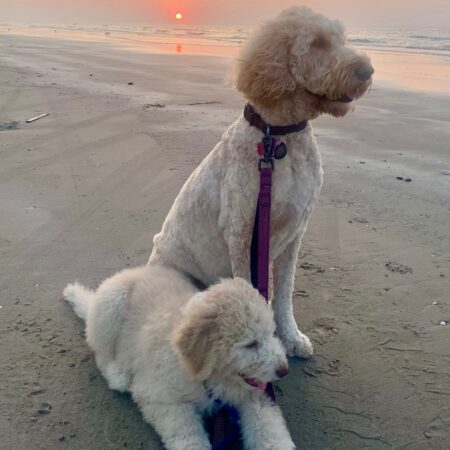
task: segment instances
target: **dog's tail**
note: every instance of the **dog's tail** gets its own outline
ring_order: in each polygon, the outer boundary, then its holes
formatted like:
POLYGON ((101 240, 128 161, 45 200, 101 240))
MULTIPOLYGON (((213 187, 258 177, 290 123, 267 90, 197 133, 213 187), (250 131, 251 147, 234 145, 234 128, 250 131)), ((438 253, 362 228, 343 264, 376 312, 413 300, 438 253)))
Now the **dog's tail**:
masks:
POLYGON ((94 296, 95 292, 87 288, 76 282, 75 283, 67 285, 63 292, 63 296, 66 301, 71 304, 77 316, 84 320, 86 320, 88 308, 89 303, 94 296))

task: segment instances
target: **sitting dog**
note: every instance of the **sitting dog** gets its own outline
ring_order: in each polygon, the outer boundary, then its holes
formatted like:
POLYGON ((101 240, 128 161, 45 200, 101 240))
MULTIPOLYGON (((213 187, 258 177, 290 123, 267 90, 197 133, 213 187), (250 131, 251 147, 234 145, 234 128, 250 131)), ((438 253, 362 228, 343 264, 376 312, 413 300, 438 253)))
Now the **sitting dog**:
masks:
POLYGON ((224 280, 204 291, 199 291, 189 278, 172 269, 155 265, 125 270, 104 281, 95 292, 76 283, 67 285, 63 296, 73 307, 77 315, 86 321, 87 342, 94 352, 98 367, 112 389, 130 392, 140 408, 146 421, 152 424, 168 450, 204 450, 212 448, 201 417, 213 412, 217 399, 234 405, 239 413, 244 448, 255 450, 286 450, 295 448, 279 409, 264 392, 267 383, 276 380, 288 374, 288 366, 282 342, 276 337, 272 309, 249 283, 240 278, 224 280))
MULTIPOLYGON (((354 101, 363 95, 371 85, 373 70, 368 57, 347 44, 343 27, 339 22, 330 20, 306 8, 291 7, 258 29, 243 47, 236 64, 235 87, 253 107, 253 112, 269 127, 298 124, 315 118, 324 113, 342 117, 354 109, 354 101)), ((241 277, 250 282, 250 248, 259 188, 258 154, 257 146, 264 134, 241 115, 224 134, 221 140, 188 179, 175 201, 159 233, 154 237, 154 246, 149 262, 176 268, 208 286, 225 277, 241 277)), ((279 137, 288 148, 286 156, 276 161, 273 176, 270 252, 270 260, 273 265, 273 306, 277 332, 289 356, 309 357, 313 350, 309 339, 298 330, 293 314, 292 297, 297 256, 303 235, 322 186, 322 173, 321 160, 311 126, 309 122, 303 130, 279 137)))

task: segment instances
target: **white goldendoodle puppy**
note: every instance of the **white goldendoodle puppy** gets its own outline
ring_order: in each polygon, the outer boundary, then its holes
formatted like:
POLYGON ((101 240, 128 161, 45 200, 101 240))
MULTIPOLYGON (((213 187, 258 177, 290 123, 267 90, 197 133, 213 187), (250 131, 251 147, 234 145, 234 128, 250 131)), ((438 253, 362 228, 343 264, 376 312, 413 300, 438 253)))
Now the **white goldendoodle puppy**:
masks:
POLYGON ((287 375, 288 367, 284 349, 280 340, 276 337, 272 309, 249 283, 240 278, 224 280, 204 291, 199 292, 190 279, 170 268, 152 265, 123 271, 104 281, 95 293, 76 283, 68 285, 64 291, 64 297, 74 308, 77 315, 86 321, 87 342, 95 353, 97 365, 112 389, 130 392, 143 413, 145 420, 152 424, 168 450, 205 450, 211 447, 201 416, 213 412, 216 398, 231 403, 238 409, 244 446, 248 450, 286 450, 295 448, 278 407, 271 401, 263 391, 267 383, 287 375))
MULTIPOLYGON (((347 44, 343 27, 339 22, 330 20, 304 7, 291 7, 258 29, 244 46, 236 63, 235 86, 264 121, 272 126, 289 125, 314 119, 324 113, 342 117, 353 109, 355 100, 364 94, 370 86, 373 70, 368 57, 347 44)), ((174 203, 159 233, 154 237, 154 246, 149 262, 176 268, 208 286, 223 277, 240 277, 250 281, 250 249, 259 185, 257 142, 261 142, 263 134, 258 128, 252 127, 242 114, 227 130, 220 141, 188 179, 174 203)), ((273 306, 277 332, 284 345, 288 355, 306 357, 312 355, 312 346, 308 338, 298 330, 293 314, 292 297, 296 262, 301 240, 322 185, 322 173, 321 160, 310 123, 304 130, 280 137, 289 150, 283 159, 276 161, 273 176, 270 259, 273 264, 273 306)))

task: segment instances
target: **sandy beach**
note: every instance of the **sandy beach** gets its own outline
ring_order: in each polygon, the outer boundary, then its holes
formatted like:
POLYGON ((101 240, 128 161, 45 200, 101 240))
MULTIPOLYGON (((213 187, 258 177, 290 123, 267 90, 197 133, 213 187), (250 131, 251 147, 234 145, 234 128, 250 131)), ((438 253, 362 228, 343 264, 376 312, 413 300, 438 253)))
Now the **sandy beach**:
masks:
MULTIPOLYGON (((183 182, 242 110, 244 102, 224 81, 234 49, 199 51, 175 40, 157 48, 113 42, 86 35, 84 39, 2 27, 0 38, 0 362, 0 448, 7 450, 66 448, 75 449, 162 449, 158 438, 129 397, 108 390, 84 341, 83 326, 60 296, 65 285, 76 279, 93 287, 119 269, 145 263, 164 218, 183 182), (31 124, 24 121, 43 112, 51 114, 31 124)), ((298 266, 294 302, 297 321, 315 344, 315 357, 309 361, 291 360, 291 374, 277 385, 278 398, 295 443, 303 449, 449 449, 450 425, 450 108, 448 56, 406 54, 383 57, 373 51, 377 78, 373 87, 351 115, 342 119, 323 117, 313 123, 324 161, 325 185, 303 242, 298 266), (420 59, 425 77, 411 71, 420 59)))

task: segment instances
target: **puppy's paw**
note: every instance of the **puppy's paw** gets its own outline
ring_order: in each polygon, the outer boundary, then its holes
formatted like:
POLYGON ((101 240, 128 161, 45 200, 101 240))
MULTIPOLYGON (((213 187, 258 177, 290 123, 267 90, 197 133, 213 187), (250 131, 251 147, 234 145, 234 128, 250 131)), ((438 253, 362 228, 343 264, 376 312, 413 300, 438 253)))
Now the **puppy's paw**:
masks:
POLYGON ((119 368, 116 363, 112 362, 105 367, 104 376, 107 381, 110 388, 117 391, 121 392, 125 392, 129 390, 130 386, 130 377, 119 368))
POLYGON ((285 335, 281 335, 280 337, 286 350, 287 356, 291 357, 310 358, 313 354, 313 347, 311 342, 309 338, 297 329, 291 333, 285 335))

